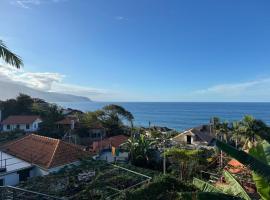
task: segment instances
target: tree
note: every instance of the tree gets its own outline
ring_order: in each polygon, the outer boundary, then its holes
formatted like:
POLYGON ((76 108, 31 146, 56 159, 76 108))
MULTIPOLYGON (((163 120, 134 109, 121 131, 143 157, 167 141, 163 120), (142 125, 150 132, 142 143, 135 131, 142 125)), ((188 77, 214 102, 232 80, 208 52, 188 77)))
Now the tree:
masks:
POLYGON ((176 170, 179 174, 180 178, 180 180, 187 179, 190 177, 191 173, 195 173, 193 172, 196 171, 196 167, 198 166, 199 160, 199 153, 202 151, 198 150, 190 150, 174 148, 170 148, 172 149, 168 149, 165 153, 165 155, 171 159, 172 164, 175 166, 176 170))
POLYGON ((23 65, 22 59, 17 55, 9 50, 2 40, 0 40, 0 58, 1 58, 7 63, 11 65, 16 67, 17 68, 21 68, 23 65))
POLYGON ((126 110, 122 107, 117 105, 112 104, 104 107, 103 108, 100 112, 99 110, 99 117, 101 120, 104 127, 106 128, 109 135, 118 135, 123 133, 124 131, 124 120, 127 120, 130 124, 131 128, 133 128, 133 122, 134 118, 132 114, 128 111, 126 110))
POLYGON ((232 132, 232 139, 233 139, 235 143, 235 147, 238 148, 238 146, 241 140, 242 136, 244 133, 244 128, 240 122, 238 121, 234 121, 232 124, 231 130, 232 132))
POLYGON ((111 105, 108 105, 104 107, 103 108, 103 109, 106 113, 107 111, 109 115, 117 115, 120 119, 121 117, 123 118, 130 122, 131 127, 133 127, 133 123, 134 117, 131 113, 122 107, 118 105, 113 104, 109 104, 111 105))
POLYGON ((131 163, 135 165, 142 166, 146 166, 148 165, 151 158, 149 157, 150 155, 150 151, 155 143, 155 142, 150 140, 144 136, 142 133, 138 138, 132 137, 128 140, 127 144, 127 148, 129 151, 131 159, 131 163))

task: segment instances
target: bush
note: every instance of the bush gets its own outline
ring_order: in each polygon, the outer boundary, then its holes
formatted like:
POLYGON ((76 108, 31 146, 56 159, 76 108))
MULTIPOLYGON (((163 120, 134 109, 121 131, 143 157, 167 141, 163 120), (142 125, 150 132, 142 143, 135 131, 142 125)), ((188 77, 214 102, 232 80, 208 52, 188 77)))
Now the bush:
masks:
POLYGON ((140 199, 149 200, 173 199, 177 199, 177 192, 181 192, 185 191, 186 192, 190 192, 195 191, 195 188, 191 185, 187 184, 183 182, 180 182, 175 178, 169 175, 164 175, 166 176, 160 176, 153 180, 155 181, 145 185, 140 188, 133 191, 127 192, 118 199, 125 200, 123 199, 130 200, 136 200, 140 199))

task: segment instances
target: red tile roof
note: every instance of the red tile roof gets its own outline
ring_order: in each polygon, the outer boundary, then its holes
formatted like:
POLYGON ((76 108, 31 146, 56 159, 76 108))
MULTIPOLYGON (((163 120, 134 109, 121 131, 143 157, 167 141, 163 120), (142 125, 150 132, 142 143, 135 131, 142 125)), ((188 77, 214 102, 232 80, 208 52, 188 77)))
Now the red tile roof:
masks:
POLYGON ((34 122, 35 120, 40 119, 40 117, 36 115, 15 115, 13 116, 9 116, 7 119, 3 120, 1 124, 30 124, 34 122))
POLYGON ((244 171, 245 169, 244 165, 238 161, 234 159, 233 159, 229 161, 226 167, 228 171, 234 174, 240 173, 244 171))
POLYGON ((47 169, 72 163, 78 160, 82 157, 90 155, 89 153, 81 149, 81 147, 73 144, 67 143, 58 139, 51 138, 34 134, 31 134, 6 144, 2 147, 3 151, 14 156, 26 161, 47 169))
POLYGON ((116 135, 118 136, 114 136, 101 140, 102 141, 97 141, 93 142, 93 151, 103 150, 102 149, 113 147, 112 146, 117 148, 122 144, 126 142, 127 142, 128 138, 127 136, 121 135, 116 135))

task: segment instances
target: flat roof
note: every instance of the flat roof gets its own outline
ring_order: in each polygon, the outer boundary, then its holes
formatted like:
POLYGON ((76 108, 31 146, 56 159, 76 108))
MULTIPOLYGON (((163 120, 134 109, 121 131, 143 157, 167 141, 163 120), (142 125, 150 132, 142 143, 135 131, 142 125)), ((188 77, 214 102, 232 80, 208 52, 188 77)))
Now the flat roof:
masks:
POLYGON ((3 174, 11 172, 16 171, 27 168, 30 168, 32 166, 31 164, 13 156, 1 151, 0 152, 0 167, 5 167, 6 165, 6 171, 1 173, 0 171, 0 177, 3 174))

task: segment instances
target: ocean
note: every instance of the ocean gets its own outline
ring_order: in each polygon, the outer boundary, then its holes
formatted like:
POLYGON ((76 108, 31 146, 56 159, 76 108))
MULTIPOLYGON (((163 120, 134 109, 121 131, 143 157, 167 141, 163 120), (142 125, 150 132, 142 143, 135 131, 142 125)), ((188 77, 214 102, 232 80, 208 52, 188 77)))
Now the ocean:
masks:
MULTIPOLYGON (((203 124, 209 123, 210 118, 215 116, 219 117, 223 120, 231 121, 235 120, 239 120, 245 115, 252 115, 256 118, 260 119, 264 121, 268 124, 270 124, 270 103, 186 103, 182 102, 172 103, 154 102, 156 103, 144 102, 146 103, 141 102, 137 103, 133 102, 125 102, 117 103, 113 103, 122 106, 133 114, 135 118, 135 125, 142 126, 148 126, 149 122, 151 122, 151 125, 164 126, 180 131, 203 124)), ((81 103, 57 103, 66 108, 71 107, 69 108, 78 109, 84 111, 94 111, 101 108, 106 105, 110 104, 112 103, 98 102, 85 102, 81 103)))

